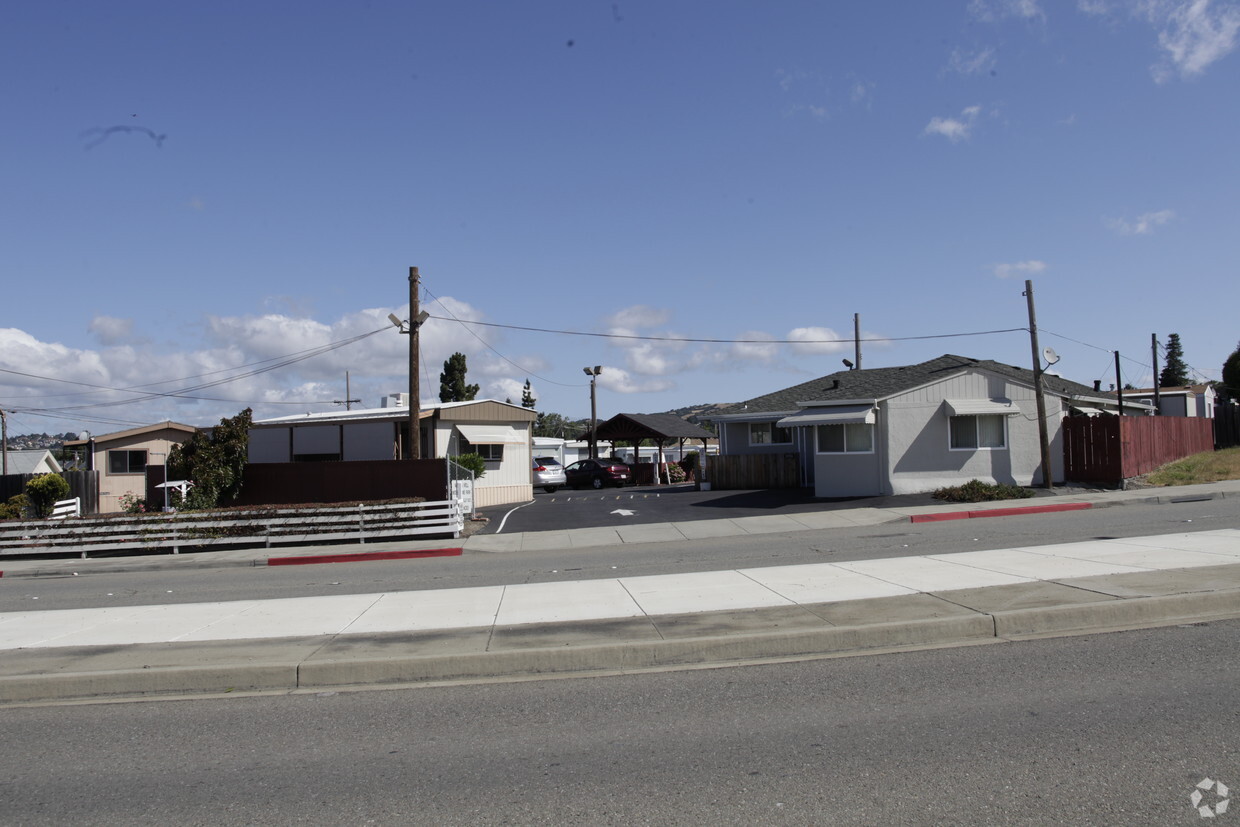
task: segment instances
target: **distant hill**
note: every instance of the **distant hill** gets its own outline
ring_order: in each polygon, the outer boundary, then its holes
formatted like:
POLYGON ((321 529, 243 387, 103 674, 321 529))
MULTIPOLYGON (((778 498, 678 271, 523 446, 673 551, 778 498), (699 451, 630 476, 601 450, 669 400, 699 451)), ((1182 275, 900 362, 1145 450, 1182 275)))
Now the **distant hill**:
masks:
POLYGON ((693 424, 699 424, 704 420, 712 420, 714 416, 731 412, 738 403, 709 403, 683 407, 672 410, 666 412, 677 416, 693 424))

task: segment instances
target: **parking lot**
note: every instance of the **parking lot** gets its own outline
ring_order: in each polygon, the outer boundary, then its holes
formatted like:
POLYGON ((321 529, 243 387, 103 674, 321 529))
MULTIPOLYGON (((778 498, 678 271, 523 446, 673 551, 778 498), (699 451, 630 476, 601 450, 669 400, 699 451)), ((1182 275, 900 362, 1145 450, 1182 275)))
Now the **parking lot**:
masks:
POLYGON ((936 503, 928 494, 894 497, 827 499, 815 498, 809 489, 750 490, 746 491, 698 491, 693 484, 680 485, 571 490, 561 489, 553 493, 537 490, 529 503, 491 507, 479 511, 490 520, 478 534, 528 532, 666 522, 673 522, 796 513, 858 507, 880 507, 897 501, 906 505, 936 503))

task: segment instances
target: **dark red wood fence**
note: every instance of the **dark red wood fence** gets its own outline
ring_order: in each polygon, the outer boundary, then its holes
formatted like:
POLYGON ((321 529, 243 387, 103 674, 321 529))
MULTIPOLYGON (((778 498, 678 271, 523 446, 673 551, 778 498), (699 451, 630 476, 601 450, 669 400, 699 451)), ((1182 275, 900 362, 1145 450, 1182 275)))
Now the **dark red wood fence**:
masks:
POLYGON ((419 497, 434 502, 449 499, 446 463, 444 459, 421 459, 415 460, 336 461, 287 463, 250 463, 245 467, 242 490, 237 505, 267 505, 356 502, 419 497))
POLYGON ((1066 481, 1109 483, 1117 485, 1126 479, 1150 472, 1164 464, 1197 453, 1214 450, 1213 423, 1206 418, 1097 416, 1069 418, 1063 421, 1065 473, 1066 481))

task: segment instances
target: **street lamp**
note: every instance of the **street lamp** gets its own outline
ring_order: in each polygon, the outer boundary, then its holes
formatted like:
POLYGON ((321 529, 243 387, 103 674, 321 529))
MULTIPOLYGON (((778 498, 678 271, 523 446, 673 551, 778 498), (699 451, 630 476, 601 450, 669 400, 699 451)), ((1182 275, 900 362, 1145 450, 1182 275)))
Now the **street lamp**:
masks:
POLYGON ((583 368, 584 373, 590 377, 591 415, 590 448, 590 457, 597 457, 597 434, 596 436, 597 422, 596 387, 597 376, 601 373, 601 366, 595 366, 593 368, 589 367, 583 368))

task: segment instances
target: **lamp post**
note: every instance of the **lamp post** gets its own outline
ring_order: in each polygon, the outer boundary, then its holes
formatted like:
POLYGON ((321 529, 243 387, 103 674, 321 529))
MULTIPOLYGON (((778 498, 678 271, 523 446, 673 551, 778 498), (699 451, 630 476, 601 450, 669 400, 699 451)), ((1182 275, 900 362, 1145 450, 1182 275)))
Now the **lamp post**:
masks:
POLYGON ((597 427, 596 380, 601 371, 601 366, 595 366, 593 368, 589 367, 583 368, 584 373, 590 377, 591 415, 590 448, 590 457, 597 457, 597 437, 596 433, 597 427))

